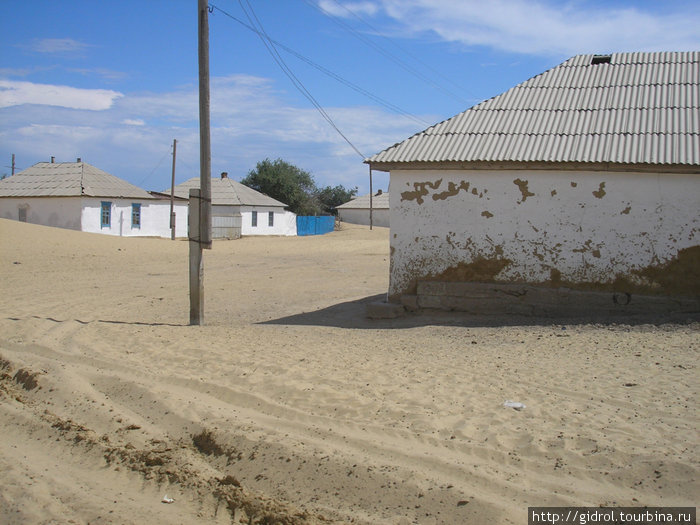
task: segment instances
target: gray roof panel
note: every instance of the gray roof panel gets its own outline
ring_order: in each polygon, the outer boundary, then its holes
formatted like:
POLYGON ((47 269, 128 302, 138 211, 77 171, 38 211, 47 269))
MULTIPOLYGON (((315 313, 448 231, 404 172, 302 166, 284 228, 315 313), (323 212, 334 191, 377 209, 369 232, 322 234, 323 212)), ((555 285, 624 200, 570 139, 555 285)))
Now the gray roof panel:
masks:
MULTIPOLYGON (((336 207, 336 209, 370 209, 370 193, 356 197, 345 203, 336 207)), ((374 194, 372 197, 372 209, 389 209, 389 192, 384 192, 380 194, 374 194)))
POLYGON ((609 64, 590 64, 594 55, 579 55, 451 118, 435 125, 367 159, 370 164, 380 167, 382 163, 451 162, 560 162, 698 165, 700 154, 700 52, 662 52, 658 53, 613 53, 609 64))
MULTIPOLYGON (((287 205, 251 188, 229 178, 211 178, 212 205, 242 205, 255 206, 286 207, 287 205)), ((175 186, 175 195, 184 198, 189 198, 189 190, 192 188, 199 188, 200 184, 199 177, 195 177, 175 186)), ((166 189, 164 193, 170 193, 170 189, 166 189)))
POLYGON ((152 196, 142 189, 84 162, 68 162, 60 163, 40 162, 12 176, 0 181, 0 197, 59 197, 82 196, 113 198, 125 198, 152 199, 152 196))

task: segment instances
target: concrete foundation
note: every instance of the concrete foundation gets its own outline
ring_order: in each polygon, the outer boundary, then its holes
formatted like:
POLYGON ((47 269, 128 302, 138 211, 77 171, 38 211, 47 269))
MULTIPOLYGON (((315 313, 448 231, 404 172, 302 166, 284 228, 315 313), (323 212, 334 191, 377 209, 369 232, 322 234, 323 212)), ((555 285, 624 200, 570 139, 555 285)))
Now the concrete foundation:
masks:
POLYGON ((408 299, 422 309, 435 309, 453 311, 461 311, 473 314, 486 314, 539 316, 546 317, 606 317, 654 314, 693 313, 700 313, 700 297, 673 297, 629 294, 625 292, 603 292, 574 290, 567 288, 552 288, 531 286, 526 284, 430 281, 418 281, 416 297, 408 299))

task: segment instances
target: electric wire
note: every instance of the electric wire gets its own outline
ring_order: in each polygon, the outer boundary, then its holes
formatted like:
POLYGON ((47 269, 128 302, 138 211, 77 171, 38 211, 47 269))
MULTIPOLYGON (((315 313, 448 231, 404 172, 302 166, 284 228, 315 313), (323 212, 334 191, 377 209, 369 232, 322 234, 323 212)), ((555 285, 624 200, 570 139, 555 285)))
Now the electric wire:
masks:
POLYGON ((461 103, 469 104, 469 101, 431 79, 394 54, 386 50, 353 28, 349 25, 334 17, 327 11, 315 3, 311 0, 302 0, 308 5, 317 10, 358 39, 412 75, 430 85, 435 89, 461 103))
POLYGON ((477 95, 454 82, 454 81, 408 50, 400 45, 392 39, 382 34, 380 30, 376 28, 365 19, 354 11, 349 7, 338 0, 331 0, 336 4, 372 30, 373 32, 389 42, 412 59, 419 63, 424 67, 428 69, 460 91, 464 91, 477 98, 477 95))
MULTIPOLYGON (((421 125, 429 126, 431 123, 411 114, 392 103, 385 100, 378 96, 355 84, 325 67, 274 39, 270 39, 277 47, 294 56, 328 76, 359 93, 373 100, 388 109, 396 113, 406 117, 421 125)), ((261 36, 261 33, 255 28, 217 6, 210 3, 212 8, 235 21, 247 29, 261 36)))
MULTIPOLYGON (((153 174, 161 165, 166 156, 167 156, 172 153, 170 151, 165 153, 156 166, 150 173, 145 176, 141 180, 137 185, 137 186, 141 187, 142 184, 153 175, 153 174)), ((172 149, 172 145, 170 149, 171 151, 172 149)))
MULTIPOLYGON (((317 110, 328 123, 362 159, 366 158, 338 127, 333 120, 288 66, 277 50, 274 44, 264 29, 248 0, 245 1, 257 23, 259 33, 258 34, 266 48, 283 72, 290 80, 297 89, 317 110)), ((253 20, 243 4, 243 0, 238 0, 241 7, 252 26, 257 26, 253 20)))

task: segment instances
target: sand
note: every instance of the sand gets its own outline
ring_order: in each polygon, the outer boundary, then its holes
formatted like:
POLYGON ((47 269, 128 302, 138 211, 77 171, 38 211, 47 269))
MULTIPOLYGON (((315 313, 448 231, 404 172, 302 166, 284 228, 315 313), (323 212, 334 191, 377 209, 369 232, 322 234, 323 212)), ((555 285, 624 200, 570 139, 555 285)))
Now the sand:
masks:
POLYGON ((205 255, 205 327, 189 326, 187 242, 158 239, 115 238, 0 220, 0 523, 48 523, 527 523, 527 506, 696 506, 700 492, 699 416, 698 412, 700 324, 696 318, 657 323, 642 319, 601 323, 471 316, 433 313, 379 321, 364 318, 365 303, 383 298, 388 286, 388 229, 344 225, 341 230, 319 237, 255 238, 217 242, 205 255), (506 399, 526 405, 521 411, 503 406, 506 399))

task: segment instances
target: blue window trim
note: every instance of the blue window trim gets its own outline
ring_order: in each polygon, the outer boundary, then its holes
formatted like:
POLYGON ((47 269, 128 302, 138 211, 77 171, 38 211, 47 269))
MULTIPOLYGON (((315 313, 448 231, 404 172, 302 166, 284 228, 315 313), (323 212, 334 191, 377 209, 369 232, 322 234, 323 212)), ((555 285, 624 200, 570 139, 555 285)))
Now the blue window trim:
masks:
POLYGON ((133 228, 141 229, 141 203, 132 203, 131 226, 133 228), (137 217, 137 222, 133 220, 137 217))
POLYGON ((101 201, 101 209, 100 213, 101 221, 100 219, 101 224, 101 228, 111 228, 111 206, 113 204, 109 201, 101 201))

